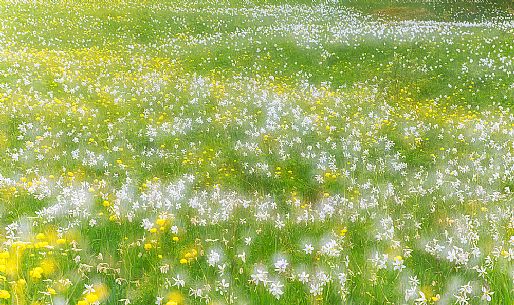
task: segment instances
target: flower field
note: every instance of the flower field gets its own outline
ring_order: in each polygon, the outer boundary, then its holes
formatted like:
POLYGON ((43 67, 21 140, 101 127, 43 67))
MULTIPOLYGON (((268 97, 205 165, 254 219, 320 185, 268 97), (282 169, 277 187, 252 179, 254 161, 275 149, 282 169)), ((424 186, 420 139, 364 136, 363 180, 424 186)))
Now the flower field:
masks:
POLYGON ((514 59, 514 2, 508 0, 309 0, 0 0, 0 304, 27 305, 74 305, 317 304, 417 304, 514 304, 514 59))

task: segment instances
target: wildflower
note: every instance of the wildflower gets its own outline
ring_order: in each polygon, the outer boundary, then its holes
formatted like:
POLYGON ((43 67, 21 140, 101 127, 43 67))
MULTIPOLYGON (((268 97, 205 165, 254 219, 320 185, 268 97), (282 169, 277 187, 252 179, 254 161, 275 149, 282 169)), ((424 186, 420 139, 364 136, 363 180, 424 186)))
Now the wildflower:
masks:
POLYGON ((29 274, 31 278, 37 280, 37 279, 41 279, 43 275, 44 271, 45 270, 41 267, 36 267, 31 270, 30 270, 29 274))
POLYGON ((401 256, 397 256, 394 258, 393 265, 393 270, 397 270, 401 272, 405 267, 403 262, 403 258, 401 256))
POLYGON ((303 251, 306 253, 304 254, 311 254, 314 249, 314 247, 310 244, 305 244, 304 249, 303 247, 303 251))
POLYGON ((481 299, 486 301, 489 302, 492 300, 492 294, 493 296, 494 292, 490 291, 488 287, 482 286, 482 295, 481 299))
POLYGON ((10 299, 11 297, 10 293, 6 290, 0 290, 0 299, 10 299))
POLYGON ((166 225, 167 220, 162 218, 158 218, 156 222, 157 225, 161 227, 164 227, 162 226, 166 225))
POLYGON ((283 258, 277 260, 274 265, 275 267, 275 271, 279 273, 284 273, 289 264, 287 260, 283 258))
POLYGON ((421 291, 419 291, 419 298, 415 299, 415 304, 418 305, 424 305, 428 304, 428 300, 426 298, 425 294, 421 291))
POLYGON ((270 292, 275 298, 280 299, 284 292, 283 289, 284 285, 279 281, 272 281, 269 287, 269 290, 270 292))
POLYGON ((310 275, 304 271, 302 273, 298 274, 298 278, 301 283, 305 283, 304 284, 309 282, 309 279, 310 275))
POLYGON ((251 275, 251 280, 255 285, 259 285, 260 282, 266 286, 268 282, 268 272, 262 268, 258 267, 260 268, 255 268, 255 270, 251 275))
POLYGON ((178 276, 172 278, 174 282, 173 285, 173 286, 180 287, 178 288, 183 287, 184 287, 186 283, 184 279, 179 275, 176 275, 178 276))
POLYGON ((85 298, 85 299, 89 304, 97 302, 99 300, 99 296, 95 293, 93 292, 89 292, 91 293, 87 293, 84 298, 85 298))
POLYGON ((217 251, 213 250, 211 250, 208 256, 208 262, 209 266, 214 266, 218 264, 220 260, 220 255, 217 251))

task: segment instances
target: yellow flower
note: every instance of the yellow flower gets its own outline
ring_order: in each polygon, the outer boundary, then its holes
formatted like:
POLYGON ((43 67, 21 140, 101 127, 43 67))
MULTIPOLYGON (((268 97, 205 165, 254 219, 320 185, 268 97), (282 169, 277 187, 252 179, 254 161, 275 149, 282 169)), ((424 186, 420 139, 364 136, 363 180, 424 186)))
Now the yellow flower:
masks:
POLYGON ((85 300, 89 303, 95 303, 99 298, 97 294, 93 293, 88 293, 87 295, 86 293, 85 300))
POLYGON ((104 284, 97 284, 94 286, 95 292, 95 294, 98 296, 99 300, 102 300, 106 298, 108 294, 108 289, 106 285, 104 284))
POLYGON ((7 290, 0 290, 0 299, 10 299, 11 295, 10 294, 7 290))
POLYGON ((31 278, 36 279, 41 279, 42 277, 43 272, 44 272, 43 268, 39 267, 36 267, 30 271, 29 274, 31 278))
POLYGON ((52 259, 46 259, 42 261, 40 266, 42 269, 42 273, 47 275, 53 273, 55 270, 56 266, 56 262, 52 259))
POLYGON ((152 244, 148 243, 144 245, 144 249, 148 251, 152 249, 152 244))
POLYGON ((179 241, 179 237, 177 236, 175 236, 171 239, 176 242, 179 241))
POLYGON ((184 298, 180 292, 178 291, 174 291, 170 293, 169 293, 167 297, 168 297, 168 303, 167 301, 166 305, 175 305, 182 304, 184 300, 184 298))
POLYGON ((185 264, 189 261, 187 259, 183 258, 180 260, 180 264, 185 264))
POLYGON ((44 241, 40 241, 42 242, 38 242, 33 246, 36 248, 44 248, 48 246, 48 242, 44 241))
POLYGON ((157 225, 162 227, 163 226, 166 224, 166 219, 158 218, 160 219, 157 219, 156 223, 157 225))

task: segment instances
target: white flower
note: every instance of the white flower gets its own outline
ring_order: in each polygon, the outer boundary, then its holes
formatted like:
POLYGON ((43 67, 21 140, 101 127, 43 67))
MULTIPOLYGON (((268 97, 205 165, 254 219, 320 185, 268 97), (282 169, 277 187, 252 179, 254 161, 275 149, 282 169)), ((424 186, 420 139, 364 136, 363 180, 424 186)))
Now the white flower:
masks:
POLYGON ((155 304, 157 305, 161 305, 164 298, 159 296, 157 296, 156 299, 155 304))
POLYGON ((268 272, 261 267, 256 267, 254 273, 251 274, 251 281, 256 285, 260 284, 258 283, 262 283, 266 286, 268 282, 268 272))
POLYGON ((492 294, 493 296, 494 292, 490 291, 488 287, 482 286, 482 295, 481 299, 486 301, 489 302, 492 300, 492 294))
POLYGON ((305 283, 304 284, 309 282, 309 279, 310 275, 304 271, 302 273, 298 274, 298 278, 301 283, 305 283))
POLYGON ((170 271, 170 266, 169 264, 165 264, 161 266, 160 265, 160 269, 159 267, 161 273, 165 274, 168 273, 169 269, 170 271))
POLYGON ((340 255, 340 250, 338 249, 338 245, 336 241, 332 239, 329 240, 329 241, 324 244, 321 248, 320 253, 331 257, 336 257, 340 255))
POLYGON ((314 247, 310 244, 305 244, 304 249, 303 247, 303 251, 306 253, 304 254, 311 254, 314 249, 314 247))
POLYGON ((285 272, 285 271, 289 264, 287 260, 283 258, 281 259, 280 259, 274 264, 275 270, 276 272, 281 273, 285 272))
POLYGON ((171 286, 175 286, 181 288, 179 287, 183 287, 185 286, 185 282, 178 273, 177 276, 172 278, 172 279, 174 282, 175 283, 171 286))
POLYGON ((415 304, 418 305, 425 305, 427 304, 427 300, 425 294, 421 291, 418 292, 420 297, 416 299, 415 300, 415 304))
POLYGON ((284 292, 283 289, 284 285, 279 281, 272 281, 269 288, 270 293, 275 297, 275 298, 280 299, 284 292))
POLYGON ((402 258, 403 257, 397 256, 394 258, 393 265, 393 270, 397 270, 401 272, 401 271, 407 267, 404 266, 404 262, 402 258))
POLYGON ((243 263, 246 263, 246 253, 244 250, 243 252, 237 255, 237 257, 241 259, 243 263))
POLYGON ((222 295, 227 292, 227 291, 230 286, 229 281, 228 283, 226 279, 223 279, 217 283, 216 291, 217 291, 222 295))
POLYGON ((217 265, 220 260, 220 254, 214 250, 210 250, 210 252, 208 256, 208 262, 209 266, 213 266, 217 265))
POLYGON ((420 282, 418 278, 416 277, 418 276, 410 276, 409 279, 409 283, 410 285, 415 287, 419 286, 420 282))
POLYGON ((178 234, 178 227, 175 225, 171 227, 171 232, 174 234, 178 234))
POLYGON ((245 245, 247 245, 247 246, 251 244, 252 240, 252 238, 250 237, 246 237, 245 240, 245 245))

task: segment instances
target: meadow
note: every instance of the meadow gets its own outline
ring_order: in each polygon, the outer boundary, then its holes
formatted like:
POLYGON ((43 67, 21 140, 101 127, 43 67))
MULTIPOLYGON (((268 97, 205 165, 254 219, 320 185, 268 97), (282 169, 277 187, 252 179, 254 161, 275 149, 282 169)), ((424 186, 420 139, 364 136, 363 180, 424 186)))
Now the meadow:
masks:
POLYGON ((432 304, 514 304, 514 41, 514 2, 509 0, 0 0, 0 304, 27 305, 154 305, 235 304, 239 305, 432 304))

